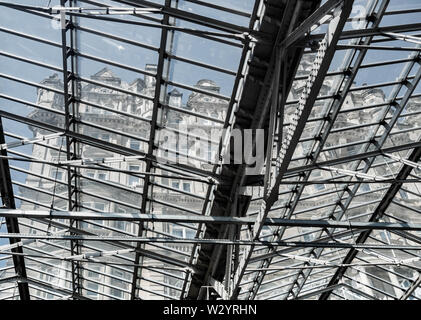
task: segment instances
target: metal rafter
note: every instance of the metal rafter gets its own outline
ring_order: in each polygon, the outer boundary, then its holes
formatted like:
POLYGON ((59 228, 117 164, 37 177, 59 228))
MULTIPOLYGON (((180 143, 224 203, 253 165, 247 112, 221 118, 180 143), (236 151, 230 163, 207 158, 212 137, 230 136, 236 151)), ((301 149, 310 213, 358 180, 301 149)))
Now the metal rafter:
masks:
POLYGON ((402 300, 407 300, 418 287, 420 287, 421 283, 421 275, 420 273, 418 277, 412 284, 399 299, 402 300))
MULTIPOLYGON (((280 51, 275 49, 275 45, 272 44, 271 48, 264 48, 265 51, 254 49, 260 55, 254 54, 256 62, 252 61, 249 65, 259 67, 260 70, 250 69, 244 85, 244 93, 239 104, 239 109, 236 114, 234 127, 242 129, 256 129, 269 127, 269 111, 271 97, 276 88, 272 85, 278 77, 273 74, 277 55, 280 51), (256 92, 255 80, 260 79, 261 85, 260 90, 256 92), (265 73, 261 73, 262 65, 261 61, 265 61, 265 73)), ((241 188, 244 184, 246 175, 246 165, 240 165, 231 167, 224 166, 221 174, 231 176, 231 183, 216 189, 215 197, 210 215, 215 216, 223 215, 228 216, 244 216, 250 200, 249 196, 241 195, 241 188)), ((196 272, 193 276, 189 294, 190 298, 198 296, 201 286, 206 285, 211 277, 218 281, 222 281, 224 276, 231 277, 224 272, 230 269, 227 265, 232 263, 229 258, 224 258, 224 248, 216 246, 202 246, 197 262, 200 272, 196 272)), ((276 28, 263 23, 260 28, 264 30, 269 29, 274 35, 274 43, 278 44, 283 40, 289 29, 293 27, 307 17, 318 4, 314 2, 298 3, 289 0, 282 8, 272 8, 272 3, 267 3, 266 12, 268 16, 276 14, 281 17, 280 22, 276 28)), ((229 236, 227 228, 223 227, 217 229, 207 226, 205 238, 225 238, 229 236)), ((302 56, 300 51, 296 51, 288 65, 289 81, 295 72, 298 65, 298 58, 302 56)), ((265 146, 269 137, 265 134, 265 146)), ((226 284, 230 280, 226 279, 226 284)), ((290 80, 287 85, 291 84, 290 80)))
MULTIPOLYGON (((156 148, 155 143, 155 135, 157 127, 158 115, 158 111, 160 106, 161 88, 164 81, 164 67, 166 55, 167 41, 169 32, 168 29, 161 29, 161 36, 157 71, 154 96, 153 105, 153 112, 150 127, 148 150, 148 155, 152 156, 156 148)), ((152 198, 152 186, 150 189, 150 176, 146 176, 144 180, 144 185, 142 193, 142 200, 140 212, 145 213, 147 208, 148 198, 148 193, 150 192, 152 198)), ((141 278, 141 274, 139 274, 142 270, 137 267, 134 267, 132 283, 131 300, 136 299, 137 278, 141 278)), ((146 172, 150 172, 153 170, 152 161, 148 160, 146 162, 146 172)), ((163 25, 169 25, 170 21, 169 20, 170 18, 168 14, 164 14, 162 22, 163 25)), ((137 235, 141 236, 144 232, 144 227, 141 221, 138 226, 139 230, 137 235)), ((135 264, 139 264, 141 257, 138 251, 135 256, 135 264)), ((171 0, 165 0, 165 7, 167 8, 171 7, 171 0)), ((140 249, 140 242, 137 247, 140 249)))
MULTIPOLYGON (((316 150, 312 152, 307 162, 314 164, 323 150, 324 146, 334 125, 335 121, 353 83, 359 69, 359 67, 362 63, 366 54, 366 50, 355 53, 357 57, 348 56, 349 62, 355 61, 353 66, 348 65, 348 70, 352 70, 350 74, 347 78, 343 78, 344 84, 340 83, 337 87, 336 98, 333 102, 330 108, 325 121, 326 125, 321 126, 320 132, 316 137, 315 142, 312 149, 317 146, 316 150)), ((299 186, 295 193, 291 194, 290 204, 290 208, 285 216, 291 218, 298 204, 305 187, 305 184, 299 186)), ((262 273, 256 276, 256 284, 248 298, 253 298, 256 294, 261 282, 266 274, 262 273)), ((285 228, 276 230, 275 234, 275 238, 282 238, 285 228)), ((306 171, 303 180, 306 181, 310 178, 312 171, 306 171)), ((384 1, 381 9, 380 10, 380 16, 386 9, 387 5, 387 1, 384 1)), ((262 261, 262 266, 266 266, 270 265, 271 259, 262 261)), ((372 36, 364 40, 364 44, 369 44, 372 40, 372 36)), ((378 26, 381 20, 379 17, 374 24, 374 28, 378 26)), ((291 288, 297 280, 298 276, 292 283, 291 288)))
MULTIPOLYGON (((316 98, 319 92, 333 56, 335 52, 335 47, 343 28, 352 8, 352 1, 342 2, 342 7, 340 13, 336 11, 336 17, 329 28, 328 33, 320 45, 322 46, 319 50, 318 56, 316 58, 316 64, 308 81, 307 90, 302 97, 302 104, 296 116, 295 123, 289 132, 280 151, 282 162, 277 167, 276 177, 267 194, 265 195, 256 220, 253 231, 253 238, 257 240, 263 226, 262 222, 266 217, 273 204, 278 199, 279 185, 280 181, 285 173, 299 140, 306 122, 310 114, 316 98)), ((251 248, 244 253, 243 259, 236 271, 235 290, 239 287, 246 267, 254 249, 251 248)), ((330 9, 334 8, 338 9, 338 3, 333 2, 330 9)), ((323 9, 323 14, 320 18, 326 13, 323 9)), ((235 294, 232 298, 236 298, 235 294)))
MULTIPOLYGON (((366 146, 364 151, 367 151, 370 145, 372 144, 380 150, 385 143, 397 121, 416 88, 421 78, 421 67, 419 67, 419 58, 418 54, 414 58, 413 62, 409 63, 407 68, 404 72, 403 78, 401 84, 394 88, 391 101, 394 101, 403 86, 407 87, 404 97, 399 104, 393 102, 389 105, 396 107, 392 118, 388 124, 385 119, 388 109, 384 114, 377 131, 381 126, 384 127, 384 132, 378 140, 372 139, 366 146), (411 82, 407 82, 407 78, 413 68, 418 63, 418 70, 415 77, 411 82)), ((340 220, 344 216, 356 194, 362 182, 355 183, 351 191, 349 185, 344 188, 337 203, 341 210, 336 215, 335 219, 340 220), (342 204, 342 197, 345 195, 349 195, 344 204, 342 204)), ((372 166, 376 158, 365 159, 366 163, 361 173, 366 173, 372 166)), ((298 293, 311 273, 311 268, 304 276, 304 280, 298 288, 298 293)), ((321 250, 316 250, 313 254, 317 257, 321 252, 321 250)), ((332 210, 331 215, 334 215, 336 206, 332 210)), ((359 163, 355 164, 355 168, 359 167, 359 163)), ((376 133, 372 134, 375 138, 376 133)))
MULTIPOLYGON (((316 142, 317 148, 311 155, 311 157, 306 161, 314 164, 323 149, 324 146, 334 122, 338 115, 340 109, 346 98, 348 89, 351 87, 357 73, 358 68, 361 64, 365 55, 365 51, 360 53, 357 59, 351 75, 346 82, 344 92, 340 94, 337 92, 336 96, 340 99, 336 99, 330 109, 333 110, 332 114, 328 113, 330 117, 326 120, 326 128, 323 133, 320 133, 316 142)), ((304 183, 291 195, 290 204, 290 208, 285 215, 288 219, 291 217, 300 199, 305 187, 304 183)), ((253 299, 255 296, 265 276, 264 270, 263 272, 256 274, 254 281, 255 283, 249 294, 248 299, 253 299)), ((279 229, 274 232, 275 238, 281 238, 285 229, 279 229)), ((261 267, 267 267, 271 262, 271 258, 261 262, 261 267)), ((308 181, 312 171, 305 172, 304 181, 308 181)), ((296 36, 290 42, 297 41, 296 36)), ((326 14, 326 10, 322 12, 326 14)), ((367 43, 372 39, 368 39, 367 43)), ((340 85, 337 90, 340 90, 340 85)), ((273 251, 270 248, 269 251, 273 251)))
MULTIPOLYGON (((75 79, 77 67, 76 57, 74 55, 76 43, 76 35, 74 31, 74 20, 71 16, 68 21, 63 11, 61 14, 61 25, 63 76, 63 94, 64 102, 65 128, 66 160, 74 160, 78 158, 78 143, 67 135, 68 131, 77 132, 77 124, 75 120, 77 117, 77 106, 75 101, 78 85, 75 79), (68 37, 70 41, 68 44, 68 37)), ((77 210, 79 206, 78 173, 75 168, 67 165, 67 183, 68 211, 77 210)), ((80 263, 76 261, 72 261, 72 288, 74 296, 80 296, 82 291, 81 287, 80 263)), ((70 241, 70 250, 72 255, 80 253, 78 241, 70 241)), ((73 0, 61 0, 60 3, 62 7, 75 5, 73 0)), ((75 226, 78 222, 71 219, 69 222, 71 227, 75 226)))
MULTIPOLYGON (((17 209, 0 209, 0 217, 16 218, 57 219, 90 220, 151 222, 160 223, 169 222, 222 224, 241 225, 252 225, 255 221, 253 217, 236 217, 214 216, 190 215, 145 214, 135 212, 131 213, 94 212, 86 211, 80 211, 76 212, 72 211, 23 210, 17 209)), ((402 223, 380 222, 339 221, 321 220, 293 219, 271 218, 267 218, 263 225, 272 226, 325 228, 375 230, 394 230, 421 231, 421 224, 401 222, 402 223)), ((397 183, 403 183, 398 181, 397 183)))
MULTIPOLYGON (((0 159, 0 191, 2 199, 3 208, 16 209, 16 205, 11 178, 8 160, 6 159, 0 159)), ((13 261, 15 273, 18 278, 17 282, 19 294, 21 300, 30 300, 30 295, 28 285, 25 281, 27 277, 24 258, 21 256, 13 256, 13 261)), ((19 227, 18 218, 6 218, 6 225, 8 232, 19 233, 19 227)), ((0 144, 5 144, 5 138, 3 128, 2 118, 0 116, 0 144)), ((22 247, 18 246, 10 250, 14 253, 24 254, 23 253, 22 247)), ((9 239, 10 244, 16 244, 21 241, 18 237, 13 239, 9 239)), ((2 149, 0 151, 1 155, 7 156, 7 151, 2 149)))
MULTIPOLYGON (((397 183, 392 185, 383 197, 376 209, 369 219, 369 222, 376 222, 380 220, 391 203, 396 195, 399 191, 403 183, 397 183)), ((329 282, 328 287, 332 285, 337 284, 346 271, 348 267, 342 267, 337 270, 329 282)), ((413 167, 405 164, 397 175, 397 179, 398 178, 406 179, 409 175, 413 169, 413 167)), ((416 162, 420 161, 421 153, 421 147, 420 147, 413 150, 411 154, 408 158, 409 161, 416 162)), ((356 256, 359 251, 351 249, 343 261, 344 265, 345 264, 351 263, 356 256)), ((363 243, 367 240, 370 235, 371 231, 365 231, 359 235, 356 241, 357 244, 363 243)), ((332 290, 328 290, 330 291, 325 292, 320 296, 320 300, 327 300, 332 290)))

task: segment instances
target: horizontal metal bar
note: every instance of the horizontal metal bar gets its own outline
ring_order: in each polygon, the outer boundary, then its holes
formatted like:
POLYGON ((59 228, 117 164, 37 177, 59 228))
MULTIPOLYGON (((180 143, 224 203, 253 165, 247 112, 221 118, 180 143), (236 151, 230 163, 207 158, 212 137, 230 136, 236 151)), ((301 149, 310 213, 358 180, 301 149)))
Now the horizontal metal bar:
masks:
MULTIPOLYGON (((134 221, 153 222, 171 222, 198 223, 231 224, 242 224, 249 225, 254 224, 255 220, 253 217, 235 217, 213 216, 191 215, 142 214, 136 212, 132 213, 103 212, 63 211, 6 209, 0 209, 0 217, 35 218, 62 219, 87 220, 102 220, 106 221, 111 220, 134 221)), ((275 226, 329 228, 357 229, 394 230, 400 230, 421 231, 421 224, 407 223, 368 222, 335 221, 329 220, 288 219, 273 218, 266 218, 264 225, 275 226)))
POLYGON ((16 31, 11 29, 0 27, 0 32, 4 32, 10 34, 24 38, 38 42, 49 45, 59 48, 61 48, 61 44, 56 42, 51 41, 37 36, 33 36, 25 33, 16 31))
POLYGON ((383 155, 385 153, 392 153, 406 150, 410 150, 417 147, 421 146, 421 142, 414 142, 412 143, 404 144, 400 144, 395 146, 382 149, 353 155, 334 159, 328 160, 313 164, 302 166, 297 167, 287 170, 286 176, 310 170, 317 169, 322 166, 326 166, 340 164, 364 159, 383 155))
MULTIPOLYGON (((141 151, 128 148, 117 144, 104 141, 82 134, 74 132, 69 132, 65 135, 77 139, 86 144, 113 152, 119 154, 127 156, 135 155, 149 157, 148 155, 141 151)), ((185 174, 196 175, 204 177, 210 177, 219 178, 216 174, 202 169, 182 164, 177 164, 165 163, 167 159, 162 159, 151 156, 151 160, 161 167, 161 169, 171 171, 171 168, 176 168, 185 174)), ((0 110, 0 116, 16 121, 41 128, 53 132, 62 132, 63 129, 44 122, 35 121, 29 118, 12 113, 0 110)), ((207 182, 211 184, 215 182, 207 182)), ((191 180, 195 179, 193 176, 191 180)))
POLYGON ((61 72, 62 72, 62 68, 60 68, 56 66, 31 59, 20 56, 10 53, 4 51, 0 51, 0 55, 16 60, 28 63, 34 65, 49 69, 54 71, 61 72))
POLYGON ((154 77, 157 75, 155 74, 142 69, 132 67, 132 66, 119 63, 114 61, 99 57, 91 55, 78 51, 74 54, 79 57, 86 59, 95 61, 114 66, 123 69, 131 71, 135 73, 138 73, 154 77))
POLYGON ((362 244, 343 243, 333 242, 298 242, 276 241, 262 241, 214 239, 191 239, 169 238, 164 238, 160 237, 156 238, 149 237, 129 236, 107 236, 85 235, 44 235, 17 233, 0 233, 0 238, 21 239, 33 239, 52 240, 73 241, 78 240, 82 241, 115 242, 134 242, 151 244, 152 243, 158 243, 203 244, 236 245, 248 246, 281 247, 308 248, 326 248, 357 249, 391 250, 413 250, 417 251, 421 250, 421 246, 407 245, 396 245, 392 244, 388 245, 362 244))
POLYGON ((199 0, 185 0, 185 2, 188 2, 196 4, 201 6, 205 6, 213 9, 218 10, 237 15, 249 18, 251 17, 251 14, 247 12, 243 11, 237 9, 229 8, 225 6, 218 5, 211 3, 199 0))
POLYGON ((106 84, 106 83, 99 81, 97 81, 83 77, 77 76, 75 74, 75 79, 79 81, 92 84, 97 86, 102 87, 119 92, 132 96, 136 96, 136 97, 148 100, 153 100, 153 98, 136 92, 128 90, 118 87, 106 84))
POLYGON ((35 108, 47 111, 61 116, 65 116, 65 113, 57 109, 53 109, 40 105, 24 100, 14 97, 3 94, 0 93, 0 98, 2 98, 11 101, 26 105, 26 106, 30 106, 35 108))
POLYGON ((222 100, 229 101, 230 101, 230 97, 220 94, 210 91, 201 89, 196 87, 180 83, 168 80, 163 79, 163 81, 169 85, 175 86, 181 88, 206 95, 218 98, 222 100))
POLYGON ((143 43, 119 36, 118 36, 100 31, 81 26, 75 26, 75 29, 80 31, 89 33, 94 34, 98 36, 108 38, 125 43, 136 46, 153 51, 158 52, 159 48, 143 43))
POLYGON ((167 56, 168 58, 173 59, 190 64, 198 66, 204 68, 227 74, 232 76, 236 76, 238 72, 222 68, 202 62, 199 61, 186 58, 172 54, 168 53, 167 56))
POLYGON ((62 91, 52 87, 45 86, 41 84, 34 82, 25 80, 25 79, 20 78, 6 74, 0 73, 0 77, 6 79, 24 84, 49 91, 62 95, 64 95, 64 93, 62 91))
POLYGON ((384 50, 391 51, 389 50, 396 51, 412 51, 421 52, 421 48, 413 47, 402 47, 382 46, 362 45, 338 45, 335 47, 339 50, 357 49, 360 50, 366 49, 375 50, 384 50))
MULTIPOLYGON (((342 40, 356 38, 360 38, 365 37, 382 35, 386 33, 393 32, 406 32, 421 31, 421 23, 415 23, 413 24, 401 24, 389 26, 373 28, 363 29, 356 29, 343 31, 340 36, 341 41, 342 40)), ((319 41, 324 38, 324 34, 314 34, 310 35, 303 39, 303 41, 319 41)))
POLYGON ((181 108, 173 106, 171 106, 167 104, 159 103, 160 107, 164 109, 165 108, 178 112, 194 116, 198 118, 206 119, 207 120, 220 124, 224 124, 224 120, 222 120, 215 118, 202 114, 191 111, 188 109, 181 107, 181 108))
MULTIPOLYGON (((89 101, 77 98, 74 98, 75 102, 82 104, 88 105, 93 107, 96 108, 114 113, 119 114, 126 117, 150 123, 151 121, 150 119, 146 118, 140 116, 135 114, 122 111, 94 103, 89 101)), ((89 114, 88 112, 84 112, 82 117, 85 118, 89 118, 89 114)))

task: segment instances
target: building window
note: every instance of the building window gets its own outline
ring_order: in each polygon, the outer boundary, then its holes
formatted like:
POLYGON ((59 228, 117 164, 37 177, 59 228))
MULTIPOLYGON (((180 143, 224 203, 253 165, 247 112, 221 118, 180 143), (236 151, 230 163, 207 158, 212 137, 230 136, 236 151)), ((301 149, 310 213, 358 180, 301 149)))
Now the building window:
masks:
POLYGON ((172 181, 172 187, 175 189, 179 189, 180 186, 178 181, 172 181))
POLYGON ((50 173, 50 177, 54 179, 55 180, 57 180, 62 181, 64 176, 63 172, 58 169, 54 169, 56 168, 52 169, 50 173))
POLYGON ((101 211, 105 211, 105 205, 104 203, 94 202, 95 203, 91 203, 91 207, 95 208, 96 209, 101 211))
POLYGON ((101 281, 100 280, 100 275, 97 271, 101 270, 100 269, 99 267, 94 266, 90 267, 94 270, 85 270, 87 279, 83 282, 85 282, 87 295, 91 297, 92 298, 96 298, 99 290, 99 286, 98 283, 89 280, 101 281))
POLYGON ((214 154, 215 154, 212 149, 213 148, 209 148, 208 151, 208 161, 212 163, 214 160, 214 154))
POLYGON ((92 298, 96 298, 99 290, 99 285, 90 281, 88 281, 86 291, 87 291, 87 295, 92 298))
POLYGON ((123 298, 122 297, 123 292, 121 290, 113 288, 111 288, 110 292, 112 296, 119 298, 123 298))
POLYGON ((89 178, 94 178, 95 176, 95 175, 94 171, 86 171, 86 176, 91 177, 89 178))
MULTIPOLYGON (((114 228, 121 230, 125 230, 125 225, 126 225, 125 221, 120 220, 116 220, 115 222, 114 220, 114 228)), ((126 213, 126 210, 117 207, 116 212, 119 213, 126 213)))
POLYGON ((183 190, 187 192, 191 192, 190 185, 190 183, 183 183, 183 190))
POLYGON ((350 146, 346 148, 347 154, 348 155, 353 155, 357 154, 359 150, 359 146, 350 146))
MULTIPOLYGON (((131 186, 139 186, 140 184, 140 178, 132 175, 130 175, 128 180, 128 184, 131 186)), ((140 171, 140 166, 136 165, 130 165, 129 167, 129 171, 136 172, 140 171)))
POLYGON ((107 180, 108 174, 107 172, 100 172, 90 171, 86 171, 86 176, 91 178, 95 178, 101 180, 107 180))
POLYGON ((308 233, 310 234, 305 234, 303 235, 303 239, 305 242, 309 242, 314 240, 315 234, 313 233, 308 233))
POLYGON ((178 227, 173 227, 172 229, 172 233, 175 237, 184 238, 183 236, 184 234, 183 229, 185 228, 180 227, 176 226, 178 227))
POLYGON ((130 141, 130 148, 136 150, 140 150, 140 143, 139 141, 131 140, 130 141))
POLYGON ((183 227, 176 225, 175 224, 172 228, 172 235, 174 235, 176 237, 186 239, 191 239, 195 238, 196 231, 189 228, 183 227))
MULTIPOLYGON (((114 287, 118 287, 116 288, 111 288, 110 292, 111 294, 112 295, 118 298, 122 298, 123 294, 123 291, 117 288, 120 288, 124 286, 124 284, 122 280, 116 279, 113 276, 110 281, 110 284, 114 287)), ((123 272, 113 269, 112 272, 112 274, 118 278, 123 278, 123 272)))
POLYGON ((107 176, 107 174, 105 173, 98 173, 98 179, 101 180, 106 180, 107 176))

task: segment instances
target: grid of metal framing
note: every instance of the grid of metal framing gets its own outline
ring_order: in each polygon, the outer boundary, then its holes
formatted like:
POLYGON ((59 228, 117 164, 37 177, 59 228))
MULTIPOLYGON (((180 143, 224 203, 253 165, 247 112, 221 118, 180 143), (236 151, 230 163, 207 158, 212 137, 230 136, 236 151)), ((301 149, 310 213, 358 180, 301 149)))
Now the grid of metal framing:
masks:
POLYGON ((0 1, 0 11, 12 18, 0 23, 0 188, 2 198, 0 240, 0 262, 0 298, 5 299, 215 299, 421 299, 421 265, 420 173, 421 141, 420 82, 421 3, 409 0, 313 1, 307 0, 261 1, 139 0, 107 1, 81 0, 44 1, 0 1), (215 142, 219 151, 213 161, 196 157, 201 166, 167 162, 169 154, 184 157, 183 150, 165 149, 156 142, 161 131, 169 130, 178 136, 186 134, 162 120, 166 117, 181 115, 206 122, 208 126, 224 129, 215 142), (260 175, 247 176, 246 166, 223 163, 232 129, 265 129, 265 167, 260 175), (147 116, 89 101, 86 88, 101 88, 119 99, 123 96, 151 107, 147 116), (225 107, 223 118, 169 103, 168 96, 173 89, 186 95, 208 97, 225 107), (90 76, 104 67, 126 72, 131 79, 143 77, 152 83, 151 91, 141 92, 90 76), (105 117, 119 117, 122 128, 113 127, 105 120, 99 125, 82 111, 82 107, 100 110, 105 117), (162 178, 200 185, 204 195, 162 183, 162 178), (214 92, 195 84, 202 77, 226 85, 214 92), (33 88, 39 93, 56 96, 53 106, 34 102, 33 88), (53 176, 33 170, 38 166, 55 168, 53 176), (162 194, 184 200, 181 206, 161 198, 162 194), (127 178, 118 184, 107 178, 114 173, 127 178), (118 142, 124 140, 145 146, 143 150, 118 142), (45 159, 35 146, 54 155, 53 159, 45 159), (108 210, 88 204, 106 200, 108 210), (42 82, 39 75, 47 75, 58 74, 42 82), (180 237, 167 230, 184 230, 180 237), (133 188, 127 181, 136 181, 138 188, 133 188), (140 127, 136 134, 125 129, 140 127), (102 135, 89 135, 100 130, 102 135))

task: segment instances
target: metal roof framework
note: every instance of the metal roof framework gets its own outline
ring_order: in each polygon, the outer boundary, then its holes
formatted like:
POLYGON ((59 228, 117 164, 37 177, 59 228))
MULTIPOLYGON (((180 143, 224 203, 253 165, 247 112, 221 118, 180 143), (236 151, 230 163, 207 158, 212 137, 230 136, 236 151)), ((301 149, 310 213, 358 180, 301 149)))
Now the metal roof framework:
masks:
POLYGON ((0 102, 0 164, 2 201, 0 239, 9 239, 9 243, 0 245, 0 297, 6 299, 140 299, 143 294, 162 299, 357 299, 420 299, 421 224, 418 220, 421 143, 417 105, 420 101, 420 23, 400 23, 420 20, 421 6, 411 2, 402 10, 394 0, 345 1, 341 0, 315 1, 300 0, 250 1, 247 10, 230 1, 210 3, 195 0, 123 1, 60 0, 42 4, 24 5, 17 1, 0 1, 1 9, 12 15, 35 23, 32 27, 0 24, 0 33, 7 44, 0 48, 1 81, 0 102), (187 134, 163 122, 163 114, 181 114, 210 122, 212 126, 225 129, 214 143, 219 147, 216 161, 195 157, 202 165, 197 167, 188 162, 172 163, 169 154, 185 158, 184 151, 167 149, 156 143, 161 131, 170 130, 179 137, 187 134), (224 164, 232 130, 264 129, 265 165, 260 175, 247 175, 247 164, 224 164), (83 94, 88 86, 151 102, 151 113, 146 116, 97 104, 83 94), (134 75, 155 78, 154 90, 145 94, 88 76, 94 66, 108 66, 134 75), (226 115, 223 119, 171 104, 166 97, 175 88, 183 93, 209 96, 226 105, 226 115), (79 110, 83 104, 146 130, 137 134, 91 121, 79 110), (204 89, 183 78, 183 67, 195 76, 208 73, 232 86, 221 93, 204 89), (139 67, 139 62, 106 51, 120 43, 156 65, 156 70, 139 67), (39 104, 30 99, 30 87, 60 95, 60 108, 39 104), (183 51, 183 44, 198 44, 231 57, 229 68, 219 60, 211 61, 204 51, 183 51), (159 178, 199 183, 205 190, 203 195, 165 185, 159 178), (66 173, 61 178, 30 171, 29 164, 47 164, 66 173), (98 177, 115 172, 138 180, 141 189, 98 177), (144 143, 146 152, 103 138, 110 134, 144 143), (37 73, 44 74, 61 73, 62 88, 37 80, 37 73), (122 212, 92 207, 85 200, 95 198, 126 209, 122 212), (180 237, 163 230, 163 224, 189 229, 194 236, 180 237), (156 195, 165 191, 196 206, 173 204, 156 195), (41 146, 57 156, 52 161, 32 152, 32 146, 41 146), (105 39, 103 48, 89 48, 91 39, 105 39), (348 105, 354 94, 368 97, 353 106, 348 105), (358 112, 368 112, 371 116, 349 124, 358 112), (127 169, 113 164, 128 162, 143 169, 127 169), (37 128, 43 135, 34 137, 22 127, 37 128), (126 194, 124 201, 100 190, 126 194), (368 99, 381 91, 385 98, 380 102, 368 99), (102 137, 85 134, 92 129, 104 131, 102 137), (23 182, 22 177, 43 182, 35 186, 23 182), (154 214, 157 206, 165 207, 169 214, 154 214), (36 206, 37 210, 16 209, 24 204, 36 206), (44 27, 55 23, 59 25, 43 35, 44 27), (96 150, 109 154, 104 158, 95 158, 96 150), (29 190, 38 196, 29 199, 22 190, 29 190), (35 109, 46 121, 31 116, 35 109), (97 284, 109 289, 96 293, 97 284), (124 222, 129 228, 119 228, 117 222, 124 222), (214 296, 208 296, 208 288, 213 288, 214 296), (309 70, 301 67, 310 61, 309 70))

